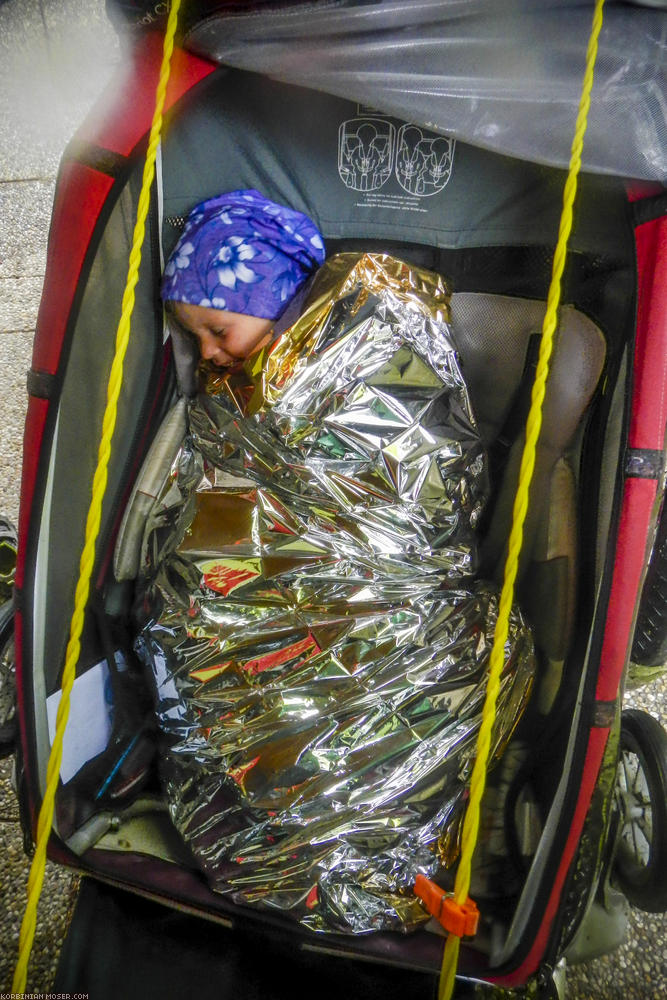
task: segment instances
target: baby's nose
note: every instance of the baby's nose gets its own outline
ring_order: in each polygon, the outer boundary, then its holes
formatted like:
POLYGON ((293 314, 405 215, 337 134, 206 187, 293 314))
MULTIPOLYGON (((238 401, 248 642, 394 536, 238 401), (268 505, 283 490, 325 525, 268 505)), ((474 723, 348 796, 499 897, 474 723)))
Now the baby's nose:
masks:
POLYGON ((202 334, 199 339, 200 354, 204 360, 212 360, 220 351, 220 343, 216 341, 215 337, 209 334, 202 334))

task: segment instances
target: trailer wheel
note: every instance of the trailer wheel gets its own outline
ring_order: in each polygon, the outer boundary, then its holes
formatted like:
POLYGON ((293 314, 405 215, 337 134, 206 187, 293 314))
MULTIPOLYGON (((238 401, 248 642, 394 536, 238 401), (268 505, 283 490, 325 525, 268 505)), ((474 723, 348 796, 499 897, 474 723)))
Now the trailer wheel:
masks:
POLYGON ((631 656, 632 663, 639 669, 663 666, 667 659, 667 502, 663 506, 657 529, 653 552, 643 588, 639 606, 631 656))
POLYGON ((17 732, 16 709, 16 689, 14 643, 14 613, 13 600, 9 600, 0 607, 0 758, 4 758, 14 751, 17 732))
POLYGON ((621 716, 620 756, 616 794, 619 813, 619 832, 612 872, 613 880, 632 905, 646 912, 667 912, 667 734, 661 725, 648 713, 638 710, 625 710, 621 716))

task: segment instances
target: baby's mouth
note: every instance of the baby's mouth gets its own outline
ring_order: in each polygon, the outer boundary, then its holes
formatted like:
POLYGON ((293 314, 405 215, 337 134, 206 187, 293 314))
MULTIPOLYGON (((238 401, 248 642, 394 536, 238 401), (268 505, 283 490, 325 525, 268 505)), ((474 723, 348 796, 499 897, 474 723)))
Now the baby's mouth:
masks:
POLYGON ((244 358, 230 358, 227 360, 217 360, 213 359, 213 364, 217 367, 223 369, 230 369, 238 366, 243 363, 244 358))

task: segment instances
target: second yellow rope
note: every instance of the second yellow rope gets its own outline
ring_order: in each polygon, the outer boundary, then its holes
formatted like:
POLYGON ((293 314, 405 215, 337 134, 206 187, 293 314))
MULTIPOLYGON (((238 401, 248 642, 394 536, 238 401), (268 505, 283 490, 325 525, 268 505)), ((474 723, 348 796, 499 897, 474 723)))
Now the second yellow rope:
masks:
MULTIPOLYGON (((561 282, 573 219, 573 212, 584 140, 587 124, 604 0, 596 0, 591 33, 587 49, 585 70, 567 177, 564 188, 562 210, 542 331, 539 354, 513 511, 508 550, 490 660, 486 695, 462 836, 461 854, 454 887, 454 899, 461 906, 469 897, 472 861, 479 833, 481 799, 484 792, 492 732, 494 725, 511 610, 523 538, 523 532, 542 421, 542 410, 561 297, 561 282)), ((453 994, 461 938, 450 933, 445 944, 438 1000, 450 1000, 453 994)))

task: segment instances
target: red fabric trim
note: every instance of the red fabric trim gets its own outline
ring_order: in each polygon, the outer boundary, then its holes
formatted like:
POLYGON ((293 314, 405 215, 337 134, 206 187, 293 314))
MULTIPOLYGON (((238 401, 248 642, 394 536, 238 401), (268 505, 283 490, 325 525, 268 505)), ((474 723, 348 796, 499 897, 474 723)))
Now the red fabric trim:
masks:
MULTIPOLYGON (((637 298, 637 321, 630 426, 628 436, 628 447, 660 450, 664 447, 667 418, 667 239, 667 219, 663 218, 637 226, 636 235, 638 275, 637 298)), ((657 494, 657 484, 654 480, 628 479, 624 488, 612 586, 608 608, 596 695, 597 699, 610 701, 616 699, 626 660, 645 562, 649 527, 657 494)))
POLYGON ((667 218, 663 217, 636 227, 638 286, 637 328, 634 367, 634 381, 629 446, 633 448, 662 449, 665 443, 665 427, 667 423, 667 218))
POLYGON ((562 852, 560 862, 541 924, 536 932, 533 945, 528 955, 521 965, 511 973, 504 976, 489 977, 490 981, 500 986, 511 987, 523 984, 538 970, 549 942, 552 926, 561 904, 562 890, 579 842, 585 819, 589 809, 591 797, 596 784, 609 733, 609 728, 591 730, 574 814, 562 852))
MULTIPOLYGON (((77 134, 77 140, 94 144, 128 157, 138 143, 149 131, 154 111, 155 97, 162 57, 163 37, 160 32, 148 32, 138 38, 129 58, 119 73, 107 88, 107 96, 96 104, 77 134), (109 100, 109 94, 113 95, 113 104, 109 100)), ((215 64, 175 47, 173 54, 170 75, 165 102, 165 111, 169 110, 188 90, 218 68, 215 64)))
POLYGON ((645 565, 649 526, 657 493, 657 481, 646 479, 628 479, 625 485, 611 592, 608 607, 596 694, 596 700, 609 701, 615 700, 618 694, 621 677, 625 666, 637 602, 645 565))
POLYGON ((57 368, 65 332, 77 284, 98 216, 113 184, 113 179, 85 166, 71 162, 63 165, 54 203, 47 259, 44 289, 39 309, 33 353, 33 369, 54 374, 57 368))

